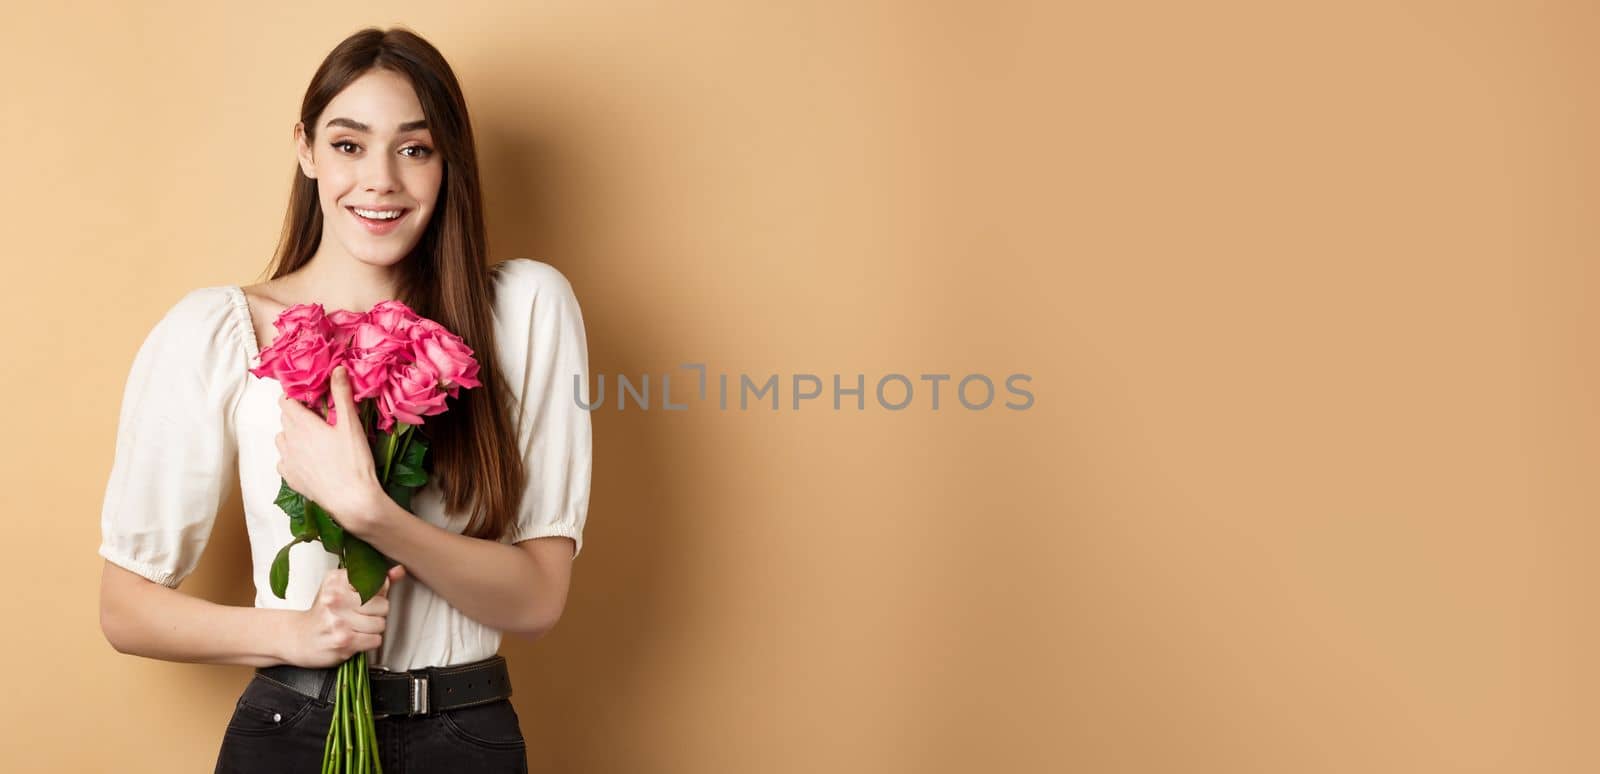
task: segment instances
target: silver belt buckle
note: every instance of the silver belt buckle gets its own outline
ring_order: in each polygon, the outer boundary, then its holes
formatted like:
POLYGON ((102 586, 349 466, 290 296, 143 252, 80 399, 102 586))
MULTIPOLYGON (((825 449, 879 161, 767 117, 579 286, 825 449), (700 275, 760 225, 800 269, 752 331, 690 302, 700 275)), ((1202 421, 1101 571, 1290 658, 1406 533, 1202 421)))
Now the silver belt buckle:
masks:
POLYGON ((411 690, 410 715, 425 715, 429 713, 429 680, 427 676, 413 677, 411 683, 411 690))
MULTIPOLYGON (((404 716, 413 716, 429 714, 429 678, 425 676, 411 676, 409 690, 409 707, 404 716)), ((384 713, 374 712, 373 720, 389 717, 395 713, 384 713)), ((376 667, 377 671, 388 672, 392 671, 381 667, 376 667)))

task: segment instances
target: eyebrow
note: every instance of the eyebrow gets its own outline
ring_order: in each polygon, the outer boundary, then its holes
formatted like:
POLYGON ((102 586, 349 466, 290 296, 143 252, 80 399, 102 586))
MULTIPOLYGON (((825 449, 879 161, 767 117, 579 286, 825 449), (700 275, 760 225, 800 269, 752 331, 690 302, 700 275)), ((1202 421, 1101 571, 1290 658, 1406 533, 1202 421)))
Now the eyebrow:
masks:
MULTIPOLYGON (((363 132, 371 132, 368 125, 349 118, 337 117, 330 120, 325 124, 325 128, 340 126, 363 132)), ((398 133, 427 128, 427 119, 421 119, 402 123, 397 128, 398 133)))

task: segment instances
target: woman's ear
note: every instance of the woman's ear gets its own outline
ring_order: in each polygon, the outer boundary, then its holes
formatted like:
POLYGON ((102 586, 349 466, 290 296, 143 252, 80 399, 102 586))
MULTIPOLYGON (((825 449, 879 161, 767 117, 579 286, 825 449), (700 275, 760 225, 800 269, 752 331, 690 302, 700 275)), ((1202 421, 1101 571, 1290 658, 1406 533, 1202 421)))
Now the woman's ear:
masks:
POLYGON ((306 141, 303 122, 297 122, 293 128, 293 135, 297 158, 303 174, 308 178, 316 179, 315 167, 312 151, 306 141))

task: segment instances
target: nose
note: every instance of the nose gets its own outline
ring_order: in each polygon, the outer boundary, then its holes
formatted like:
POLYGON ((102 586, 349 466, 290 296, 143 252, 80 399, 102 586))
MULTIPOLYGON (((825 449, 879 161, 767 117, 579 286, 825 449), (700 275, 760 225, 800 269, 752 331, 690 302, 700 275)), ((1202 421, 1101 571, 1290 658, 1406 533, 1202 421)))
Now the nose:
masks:
POLYGON ((398 188, 398 178, 395 167, 396 160, 389 154, 372 153, 362 160, 361 176, 364 190, 380 194, 390 193, 398 188))

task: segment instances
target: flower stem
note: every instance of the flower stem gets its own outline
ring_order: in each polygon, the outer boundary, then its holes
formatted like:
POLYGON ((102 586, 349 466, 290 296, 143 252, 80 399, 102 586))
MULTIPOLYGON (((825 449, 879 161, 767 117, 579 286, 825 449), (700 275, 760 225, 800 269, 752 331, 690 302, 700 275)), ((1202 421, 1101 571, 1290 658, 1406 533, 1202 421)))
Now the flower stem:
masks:
POLYGON ((364 733, 369 754, 363 758, 362 771, 370 774, 377 765, 379 754, 375 733, 368 678, 368 662, 367 655, 363 654, 357 677, 358 695, 358 702, 362 710, 364 733))
POLYGON ((413 432, 416 426, 412 425, 406 425, 401 443, 397 453, 399 458, 404 460, 413 432))
POLYGON ((322 774, 331 774, 335 771, 333 751, 337 742, 337 738, 338 722, 331 722, 328 735, 325 741, 324 755, 322 765, 322 774))
POLYGON ((351 770, 355 772, 363 772, 368 750, 368 740, 365 732, 366 708, 361 698, 359 674, 364 668, 364 652, 359 652, 351 659, 351 693, 356 754, 351 770))
POLYGON ((394 456, 396 442, 402 431, 392 431, 387 436, 386 441, 384 467, 382 479, 379 484, 387 484, 390 470, 394 456))
POLYGON ((372 700, 370 690, 370 671, 364 671, 362 683, 363 697, 363 704, 367 712, 369 734, 371 735, 372 765, 375 774, 382 774, 381 756, 375 729, 375 720, 371 711, 372 700))
POLYGON ((343 674, 341 680, 341 696, 345 705, 344 720, 344 759, 346 763, 346 770, 349 771, 354 747, 354 739, 351 728, 353 704, 350 694, 350 683, 349 678, 351 662, 347 660, 343 666, 343 674))
POLYGON ((324 764, 329 774, 337 774, 340 770, 341 759, 338 752, 342 745, 340 714, 342 708, 337 689, 338 682, 336 678, 335 683, 335 690, 332 696, 334 704, 334 711, 330 725, 330 737, 325 747, 324 764))

